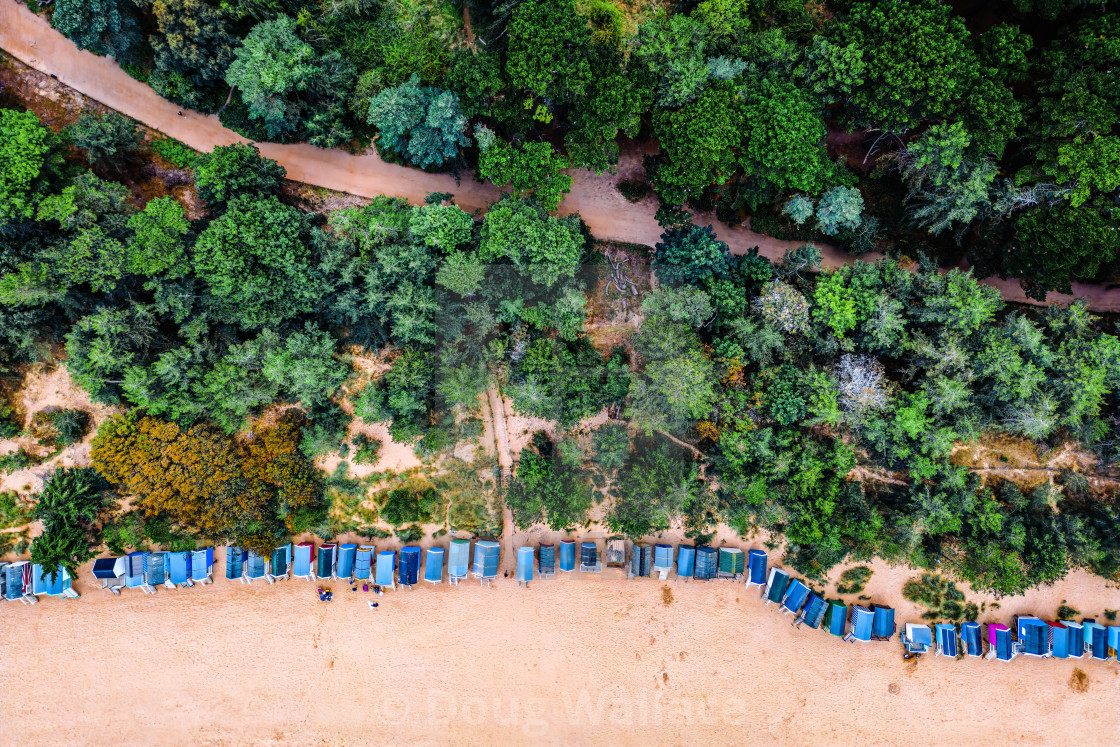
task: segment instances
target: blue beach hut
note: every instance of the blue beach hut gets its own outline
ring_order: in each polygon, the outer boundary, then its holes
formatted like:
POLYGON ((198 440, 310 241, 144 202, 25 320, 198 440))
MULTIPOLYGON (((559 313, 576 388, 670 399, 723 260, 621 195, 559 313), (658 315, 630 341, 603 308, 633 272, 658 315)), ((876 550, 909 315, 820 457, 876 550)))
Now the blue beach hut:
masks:
POLYGON ((716 578, 718 571, 718 567, 717 554, 715 549, 709 546, 700 546, 696 548, 696 558, 695 563, 694 576, 697 580, 708 581, 716 578))
POLYGON ((784 613, 791 614, 795 614, 799 612, 806 601, 810 592, 807 586, 799 579, 793 579, 788 586, 786 592, 783 596, 780 608, 784 613))
POLYGON ((334 543, 325 543, 318 548, 318 558, 316 566, 316 578, 320 580, 330 579, 334 577, 335 562, 337 547, 334 543))
POLYGON ((214 559, 214 550, 212 546, 193 551, 191 558, 191 581, 206 584, 212 583, 212 578, 214 559))
POLYGON ((695 546, 689 545, 679 545, 677 551, 677 567, 676 576, 677 580, 683 579, 687 582, 689 578, 693 578, 695 570, 696 550, 695 546))
POLYGON ((805 602, 795 624, 799 625, 804 624, 813 629, 819 629, 828 608, 828 604, 820 595, 811 592, 805 602))
POLYGON ((426 550, 425 557, 425 570, 424 577, 426 582, 434 584, 441 584, 443 580, 443 570, 445 554, 444 548, 438 547, 431 547, 426 550))
POLYGON ((270 584, 275 583, 276 580, 287 580, 289 576, 289 572, 291 567, 292 547, 290 542, 273 549, 266 574, 266 578, 270 584))
POLYGON ((452 539, 449 545, 448 564, 448 575, 449 583, 456 585, 468 576, 470 556, 470 539, 452 539))
POLYGON ((243 569, 242 582, 251 584, 253 580, 265 579, 267 575, 265 558, 253 551, 250 551, 247 559, 243 565, 243 569))
POLYGON ((583 541, 580 545, 580 569, 581 573, 585 572, 596 573, 601 573, 603 568, 602 560, 599 557, 597 544, 593 541, 583 541))
POLYGON ((671 544, 659 543, 654 546, 654 551, 652 567, 652 573, 657 576, 659 580, 666 580, 673 567, 673 548, 671 544))
POLYGON ((926 624, 905 623, 902 639, 906 653, 918 655, 925 653, 934 646, 932 631, 926 624))
POLYGON ((1011 630, 1005 625, 991 622, 988 626, 989 648, 988 659, 994 658, 999 661, 1011 661, 1018 653, 1015 648, 1011 630))
POLYGON ((542 543, 538 549, 537 563, 538 565, 538 574, 542 579, 554 576, 556 571, 555 554, 555 545, 542 543))
POLYGON ((533 578, 533 570, 534 552, 532 546, 523 546, 518 549, 516 563, 516 578, 520 587, 523 583, 527 588, 529 583, 533 578))
POLYGON ((72 589, 71 577, 68 571, 62 567, 58 567, 53 575, 38 564, 33 564, 33 570, 32 575, 33 579, 32 590, 33 594, 37 596, 43 595, 70 598, 78 598, 78 593, 72 589))
POLYGON ((120 588, 124 586, 124 578, 126 561, 124 557, 108 557, 95 560, 92 572, 94 576, 98 581, 102 589, 108 589, 111 593, 120 595, 120 588))
POLYGON ((194 586, 191 577, 191 570, 192 554, 189 550, 179 552, 169 552, 166 556, 166 567, 167 582, 174 587, 179 588, 194 586))
POLYGON ((1021 616, 1017 620, 1017 633, 1018 641, 1016 645, 1018 652, 1028 656, 1047 657, 1051 655, 1051 643, 1050 626, 1036 617, 1021 616))
POLYGON ((237 546, 230 545, 226 547, 225 575, 228 580, 238 580, 243 578, 244 568, 244 564, 248 558, 248 551, 237 546))
POLYGON ((313 568, 313 564, 315 557, 315 546, 309 542, 302 542, 295 546, 293 552, 293 577, 313 580, 314 576, 313 568))
POLYGON ((957 631, 955 626, 951 624, 936 624, 935 629, 936 655, 942 655, 954 658, 958 655, 957 635, 957 631))
POLYGON ((418 583, 420 562, 421 558, 421 548, 416 546, 406 546, 400 550, 398 579, 400 584, 410 589, 418 583))
POLYGON ((32 604, 37 601, 32 593, 33 587, 32 574, 33 570, 31 564, 27 561, 17 561, 6 566, 5 571, 4 598, 10 601, 18 600, 26 604, 32 604))
POLYGON ((1069 657, 1069 632, 1067 627, 1060 622, 1052 621, 1047 622, 1050 644, 1050 656, 1057 659, 1065 659, 1069 657))
POLYGON ((375 549, 373 546, 363 545, 358 548, 355 556, 354 567, 354 578, 358 580, 368 580, 371 575, 371 570, 373 562, 373 553, 375 549))
POLYGON ((785 595, 786 588, 789 583, 789 575, 783 570, 773 567, 770 571, 766 586, 763 592, 767 607, 772 602, 777 603, 781 603, 785 595))
POLYGON ((396 553, 391 550, 383 550, 377 553, 375 569, 375 584, 395 590, 394 572, 396 568, 396 553))
POLYGON ((343 580, 349 580, 353 575, 358 545, 354 543, 339 544, 338 550, 335 573, 336 578, 343 580))
POLYGON ((1062 624, 1067 628, 1067 649, 1069 658, 1080 658, 1084 655, 1085 643, 1085 631, 1082 623, 1062 620, 1062 624))
POLYGON ((137 551, 127 554, 126 560, 125 587, 130 588, 139 588, 146 593, 155 594, 155 589, 148 582, 146 573, 148 552, 137 551))
POLYGON ((837 602, 829 602, 828 619, 828 630, 830 634, 841 638, 845 637, 847 624, 847 606, 837 602))
POLYGON ((964 652, 967 656, 980 657, 984 655, 982 630, 981 629, 981 624, 976 622, 967 622, 962 624, 961 629, 961 640, 964 652))
POLYGON ((472 573, 474 577, 480 579, 480 584, 484 583, 489 584, 491 580, 497 576, 500 552, 500 545, 495 541, 489 541, 483 540, 476 543, 472 573))
POLYGON ((557 566, 559 571, 567 573, 574 572, 575 568, 576 548, 574 540, 562 540, 559 545, 557 566))
POLYGON ((851 626, 850 631, 845 640, 850 642, 855 641, 867 642, 871 640, 875 613, 872 609, 857 605, 853 605, 851 615, 851 626))
POLYGON ((1083 625, 1086 648, 1091 658, 1104 661, 1108 658, 1107 645, 1108 631, 1104 626, 1092 620, 1084 620, 1083 625))
POLYGON ((767 555, 763 550, 753 549, 748 552, 748 566, 746 580, 746 586, 765 586, 767 578, 767 555))
POLYGON ((877 605, 873 606, 874 612, 872 638, 875 640, 887 641, 894 635, 896 627, 894 620, 894 609, 888 607, 877 605))

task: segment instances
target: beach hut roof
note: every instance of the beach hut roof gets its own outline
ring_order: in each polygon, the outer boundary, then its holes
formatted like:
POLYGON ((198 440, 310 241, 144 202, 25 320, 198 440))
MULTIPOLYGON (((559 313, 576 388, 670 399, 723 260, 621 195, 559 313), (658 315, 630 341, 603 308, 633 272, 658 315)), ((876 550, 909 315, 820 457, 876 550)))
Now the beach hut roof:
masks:
POLYGON ((802 618, 805 624, 814 629, 818 629, 822 622, 828 606, 824 599, 816 593, 810 593, 802 611, 802 618))
POLYGON ((402 585, 412 586, 418 582, 421 553, 421 548, 416 546, 406 546, 400 550, 399 567, 399 580, 402 585))
POLYGON ((558 560, 558 567, 560 571, 571 572, 575 570, 575 542, 572 540, 562 540, 559 545, 558 560))
POLYGON ((694 576, 695 568, 696 549, 694 545, 678 545, 677 556, 677 576, 687 578, 694 576))
POLYGON ((473 571, 474 576, 484 579, 497 577, 500 549, 499 543, 492 541, 478 541, 475 546, 475 553, 473 571))
POLYGON ((732 547, 720 547, 718 551, 718 569, 720 573, 725 574, 736 575, 740 574, 745 570, 746 556, 741 549, 732 547))
POLYGON ((970 656, 984 656, 984 640, 980 633, 980 623, 976 622, 967 622, 961 625, 961 641, 964 645, 964 652, 970 656))
POLYGON ((532 546, 523 546, 518 549, 516 564, 516 577, 519 582, 527 582, 533 580, 533 568, 534 552, 532 546))
POLYGON ((363 545, 357 550, 354 563, 354 576, 356 579, 363 580, 369 579, 371 574, 373 546, 367 546, 363 545))
POLYGON ((873 629, 872 636, 877 639, 888 639, 893 636, 895 631, 894 612, 893 608, 876 605, 874 608, 873 629))
POLYGON ((957 632, 955 626, 951 624, 938 624, 935 629, 937 646, 939 651, 946 656, 953 657, 957 657, 957 632))
POLYGON ((933 638, 931 629, 927 625, 921 624, 907 623, 904 628, 905 644, 907 651, 914 653, 923 653, 929 649, 933 644, 933 638))
POLYGON ((653 563, 653 547, 647 543, 633 546, 630 567, 630 575, 637 577, 647 577, 650 575, 653 563))
POLYGON ((207 580, 212 569, 214 557, 214 548, 212 546, 196 550, 192 553, 191 564, 192 579, 198 581, 207 580))
POLYGON ((874 612, 868 608, 856 605, 852 609, 851 633, 850 634, 853 639, 861 641, 870 641, 872 636, 872 632, 874 617, 874 612))
POLYGON ((344 579, 349 578, 353 575, 355 561, 358 545, 354 543, 339 544, 336 566, 336 576, 344 579))
POLYGON ((383 550, 377 553, 375 573, 375 581, 378 585, 389 586, 393 586, 394 582, 393 577, 396 564, 396 553, 391 550, 383 550))
POLYGON ((1060 659, 1066 659, 1069 655, 1069 632, 1067 627, 1061 622, 1047 622, 1050 644, 1050 652, 1052 657, 1060 659))
POLYGON ((149 585, 160 585, 165 582, 167 569, 168 552, 153 552, 149 554, 146 563, 146 577, 149 585))
POLYGON ((129 588, 134 588, 142 586, 146 583, 145 573, 146 567, 147 552, 138 551, 130 553, 126 556, 126 586, 129 588))
POLYGON ((250 550, 245 567, 246 575, 251 579, 258 579, 265 577, 265 558, 250 550))
POLYGON ((996 653, 997 660, 1006 661, 1013 658, 1011 630, 1006 625, 995 623, 988 624, 989 640, 989 644, 996 653))
POLYGON ((448 574, 449 578, 466 578, 469 568, 470 543, 470 539, 452 539, 449 545, 448 564, 448 574))
POLYGON ((847 606, 843 604, 835 602, 830 602, 828 611, 829 617, 829 633, 835 636, 844 637, 846 630, 847 606))
POLYGON ((1036 656, 1046 656, 1050 650, 1050 627, 1040 619, 1033 617, 1019 617, 1017 623, 1018 640, 1022 646, 1023 653, 1036 656))
POLYGON ((1120 653, 1120 626, 1110 626, 1108 629, 1108 647, 1114 651, 1120 653))
POLYGON ((748 566, 749 570, 748 583, 755 585, 762 585, 766 582, 767 568, 767 556, 764 551, 756 549, 749 550, 749 559, 748 566))
POLYGON ((172 584, 180 585, 184 584, 191 578, 191 554, 187 551, 168 553, 168 562, 167 575, 172 584))
POLYGON ((61 596, 64 591, 70 587, 71 576, 64 567, 56 567, 53 579, 51 577, 51 571, 44 569, 40 564, 33 564, 33 578, 32 589, 34 594, 44 594, 52 596, 61 596))
POLYGON ((718 563, 716 550, 709 546, 700 546, 696 548, 696 556, 694 573, 694 577, 700 580, 705 580, 714 579, 718 572, 718 563))
POLYGON ((123 557, 111 557, 107 558, 100 558, 94 561, 93 572, 94 577, 100 579, 113 579, 118 578, 124 574, 125 568, 125 561, 123 557))
POLYGON ((270 568, 271 574, 275 576, 286 576, 290 565, 292 546, 288 543, 274 549, 271 555, 270 568))
POLYGON ((314 544, 306 542, 296 544, 293 550, 293 575, 297 577, 308 577, 312 575, 311 567, 315 554, 314 544))
POLYGON ((654 569, 659 569, 671 570, 673 563, 673 546, 668 544, 660 543, 654 547, 653 566, 654 569))
POLYGON ((767 584, 766 597, 769 602, 781 602, 785 595, 786 588, 789 582, 789 575, 783 569, 773 568, 770 572, 769 578, 767 584))
POLYGON ((248 552, 241 547, 229 545, 226 549, 226 578, 232 580, 241 578, 243 574, 243 565, 248 557, 248 552))
POLYGON ((442 583, 443 577, 443 568, 445 552, 444 548, 438 547, 431 547, 427 549, 425 557, 425 572, 424 576, 426 581, 432 583, 442 583))
POLYGON ((581 543, 580 554, 581 565, 590 566, 596 565, 598 561, 598 549, 596 543, 591 541, 585 541, 581 543))
POLYGON ((784 596, 781 604, 782 608, 791 613, 797 613, 803 606, 810 592, 807 586, 799 579, 793 579, 790 583, 784 596))
POLYGON ((555 546, 552 544, 546 544, 542 543, 538 549, 538 569, 541 574, 550 574, 555 572, 555 546))

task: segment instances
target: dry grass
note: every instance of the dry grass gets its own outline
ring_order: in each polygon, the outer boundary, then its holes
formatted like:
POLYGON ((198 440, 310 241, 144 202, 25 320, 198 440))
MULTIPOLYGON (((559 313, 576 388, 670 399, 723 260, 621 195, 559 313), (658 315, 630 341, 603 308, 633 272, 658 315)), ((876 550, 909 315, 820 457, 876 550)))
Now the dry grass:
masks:
POLYGON ((663 606, 670 606, 674 600, 673 591, 668 585, 663 585, 661 591, 661 598, 663 606))
POLYGON ((1069 689, 1078 693, 1084 693, 1088 692, 1090 685, 1089 679, 1086 673, 1079 668, 1075 668, 1072 673, 1069 682, 1069 689))

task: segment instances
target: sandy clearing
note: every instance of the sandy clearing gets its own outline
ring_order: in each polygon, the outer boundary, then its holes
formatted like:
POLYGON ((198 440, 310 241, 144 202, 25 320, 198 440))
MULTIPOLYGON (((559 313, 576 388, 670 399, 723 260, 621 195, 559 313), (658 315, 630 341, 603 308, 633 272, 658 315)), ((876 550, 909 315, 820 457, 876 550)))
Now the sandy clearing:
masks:
MULTIPOLYGON (((103 104, 202 151, 245 139, 222 126, 217 117, 184 110, 156 95, 148 86, 130 77, 110 59, 84 52, 50 26, 46 19, 15 0, 0 0, 0 47, 31 67, 57 76, 59 80, 103 104)), ((428 174, 417 170, 383 162, 373 150, 356 156, 341 150, 325 150, 306 144, 260 144, 261 153, 285 165, 290 179, 360 196, 397 195, 419 203, 429 192, 451 192, 457 204, 470 211, 483 208, 499 196, 498 188, 475 181, 471 172, 464 173, 461 184, 448 174, 428 174)), ((574 170, 572 190, 562 205, 561 213, 580 213, 596 237, 653 246, 662 232, 655 219, 656 201, 651 195, 634 205, 618 192, 617 182, 641 172, 641 159, 655 144, 624 144, 617 175, 598 175, 586 170, 574 170)), ((733 228, 719 223, 712 214, 699 214, 694 219, 699 225, 711 224, 737 255, 757 246, 763 256, 779 259, 785 250, 802 242, 785 241, 749 230, 749 226, 733 228)), ((1094 311, 1120 312, 1120 288, 1073 283, 1073 295, 1050 293, 1049 302, 1067 303, 1075 298, 1085 298, 1094 311)), ((1006 300, 1021 303, 1038 303, 1026 298, 1017 281, 989 278, 981 281, 998 289, 1006 300)), ((833 247, 822 243, 822 263, 829 268, 852 263, 853 257, 833 247)))
POLYGON ((769 743, 956 744, 960 742, 1111 745, 1120 726, 1120 668, 1096 662, 1017 660, 1008 664, 926 657, 913 665, 902 662, 899 644, 845 644, 819 631, 792 629, 790 620, 737 583, 669 583, 674 602, 663 605, 661 582, 571 577, 534 582, 527 591, 502 578, 489 589, 470 583, 385 593, 376 612, 336 582, 334 603, 318 603, 311 581, 246 586, 218 578, 213 586, 116 597, 90 588, 83 570, 80 600, 47 599, 35 607, 1 604, 0 673, 8 684, 26 678, 27 687, 9 687, 0 705, 0 733, 8 744, 235 744, 486 743, 518 741, 660 743, 741 741, 740 732, 769 743), (1073 693, 1067 683, 1075 666, 1088 673, 1089 693, 1073 693))

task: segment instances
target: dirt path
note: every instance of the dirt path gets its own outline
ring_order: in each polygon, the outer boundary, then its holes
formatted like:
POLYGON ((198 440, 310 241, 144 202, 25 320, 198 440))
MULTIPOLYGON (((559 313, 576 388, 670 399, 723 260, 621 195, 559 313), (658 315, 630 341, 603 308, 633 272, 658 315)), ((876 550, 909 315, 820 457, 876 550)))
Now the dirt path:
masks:
MULTIPOLYGON (((50 27, 48 22, 15 0, 0 0, 0 47, 32 67, 57 76, 60 81, 110 107, 201 151, 245 140, 222 126, 216 117, 184 110, 156 95, 148 86, 130 77, 110 59, 78 50, 73 43, 50 27)), ((450 175, 429 173, 383 162, 373 151, 356 156, 340 150, 325 150, 306 144, 262 144, 260 152, 284 165, 290 179, 360 196, 397 195, 419 203, 429 192, 451 192, 457 204, 470 211, 487 206, 500 195, 493 185, 478 183, 468 171, 458 185, 450 175)), ((662 232, 654 217, 657 205, 652 195, 633 205, 618 192, 617 182, 641 172, 641 159, 654 144, 624 145, 618 174, 596 175, 588 170, 574 170, 572 190, 560 208, 562 213, 579 213, 596 237, 653 246, 662 232)), ((718 223, 713 214, 702 214, 695 217, 697 224, 711 224, 737 255, 757 246, 763 255, 775 260, 798 242, 785 241, 752 231, 747 227, 732 228, 718 223)), ((1049 301, 1064 303, 1083 296, 1095 311, 1120 312, 1120 289, 1074 283, 1072 296, 1050 293, 1049 301)), ((1016 281, 991 278, 982 281, 998 289, 1007 301, 1030 303, 1016 281)), ((854 259, 833 246, 819 244, 825 268, 850 264, 854 259)))

